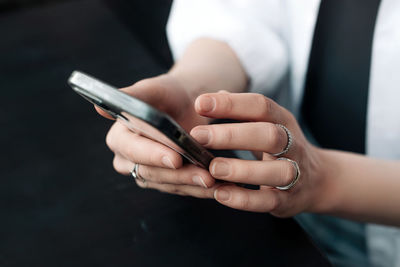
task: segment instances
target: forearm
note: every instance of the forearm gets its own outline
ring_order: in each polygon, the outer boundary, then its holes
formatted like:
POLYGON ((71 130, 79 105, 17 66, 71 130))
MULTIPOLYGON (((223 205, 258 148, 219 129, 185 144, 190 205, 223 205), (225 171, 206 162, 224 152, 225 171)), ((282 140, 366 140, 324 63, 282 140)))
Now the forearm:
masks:
POLYGON ((321 150, 322 163, 322 177, 326 182, 320 196, 322 206, 320 206, 322 212, 334 215, 346 217, 353 219, 359 220, 400 226, 400 161, 387 161, 374 159, 363 156, 350 153, 326 150, 321 150))
POLYGON ((189 93, 193 100, 201 94, 205 93, 216 92, 220 90, 224 90, 232 92, 242 92, 246 90, 248 81, 247 75, 234 52, 226 43, 215 40, 203 38, 195 41, 188 47, 184 54, 176 63, 169 73, 178 79, 189 93))

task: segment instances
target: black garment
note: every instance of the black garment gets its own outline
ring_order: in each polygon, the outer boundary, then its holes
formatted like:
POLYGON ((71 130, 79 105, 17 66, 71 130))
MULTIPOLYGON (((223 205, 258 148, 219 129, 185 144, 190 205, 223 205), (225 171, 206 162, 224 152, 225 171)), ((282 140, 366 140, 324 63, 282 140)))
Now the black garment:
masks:
POLYGON ((364 153, 365 149, 365 137, 370 67, 374 29, 380 0, 322 0, 316 25, 310 58, 302 109, 302 113, 304 121, 317 141, 322 147, 364 153))

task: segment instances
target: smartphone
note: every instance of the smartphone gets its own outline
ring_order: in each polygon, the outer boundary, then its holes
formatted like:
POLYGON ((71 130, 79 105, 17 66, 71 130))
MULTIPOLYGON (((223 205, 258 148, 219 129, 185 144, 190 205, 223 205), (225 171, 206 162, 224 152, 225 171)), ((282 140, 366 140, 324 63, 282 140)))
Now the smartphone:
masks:
POLYGON ((185 159, 191 163, 203 168, 208 169, 210 161, 213 159, 213 155, 198 143, 175 121, 167 114, 140 100, 122 92, 116 88, 79 71, 74 71, 69 78, 68 82, 74 91, 109 114, 118 121, 122 123, 135 133, 160 143, 172 149, 180 154, 185 159))

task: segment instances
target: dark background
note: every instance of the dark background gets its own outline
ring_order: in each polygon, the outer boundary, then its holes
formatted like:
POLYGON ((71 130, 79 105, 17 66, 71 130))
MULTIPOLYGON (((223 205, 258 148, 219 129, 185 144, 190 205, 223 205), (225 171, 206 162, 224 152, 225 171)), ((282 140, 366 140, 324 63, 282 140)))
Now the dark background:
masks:
POLYGON ((14 10, 29 8, 33 6, 43 6, 54 3, 57 3, 69 1, 78 1, 76 0, 0 0, 0 12, 16 11, 14 10))
POLYGON ((276 219, 267 214, 253 214, 227 209, 214 201, 179 197, 138 188, 130 178, 117 175, 112 168, 112 154, 105 146, 104 139, 111 122, 99 117, 88 103, 75 94, 65 83, 73 69, 80 69, 119 87, 129 85, 138 80, 163 73, 172 63, 165 36, 164 29, 169 10, 170 1, 99 1, 95 0, 55 1, 2 1, 0 3, 0 146, 0 179, 0 266, 253 266, 323 266, 328 263, 300 227, 292 220, 276 219))

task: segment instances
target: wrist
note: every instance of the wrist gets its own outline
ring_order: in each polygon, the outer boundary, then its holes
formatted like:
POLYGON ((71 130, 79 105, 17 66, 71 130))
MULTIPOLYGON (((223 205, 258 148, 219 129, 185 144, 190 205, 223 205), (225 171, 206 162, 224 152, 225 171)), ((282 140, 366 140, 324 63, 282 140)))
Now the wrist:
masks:
POLYGON ((170 75, 174 77, 181 82, 181 83, 189 93, 192 99, 196 99, 200 94, 217 92, 221 90, 232 92, 242 92, 246 91, 248 84, 248 77, 243 67, 235 53, 227 43, 209 38, 199 38, 188 45, 184 53, 168 73, 170 75))
POLYGON ((310 186, 312 186, 314 193, 312 199, 312 203, 308 212, 327 214, 331 214, 333 211, 337 201, 339 197, 337 187, 338 179, 338 169, 335 163, 332 159, 334 151, 313 147, 316 157, 313 173, 314 178, 311 182, 315 184, 310 186))

